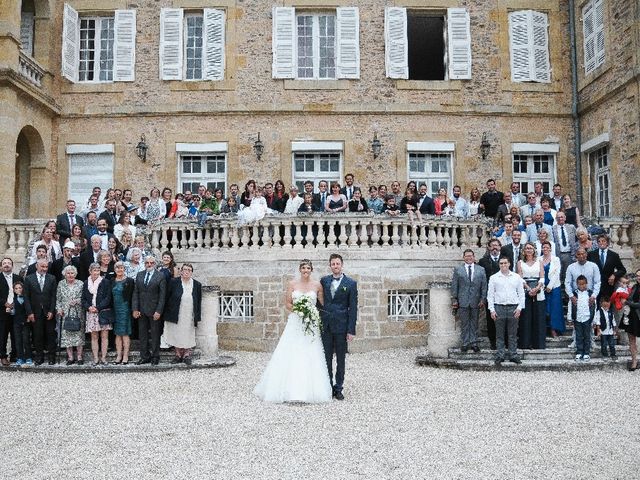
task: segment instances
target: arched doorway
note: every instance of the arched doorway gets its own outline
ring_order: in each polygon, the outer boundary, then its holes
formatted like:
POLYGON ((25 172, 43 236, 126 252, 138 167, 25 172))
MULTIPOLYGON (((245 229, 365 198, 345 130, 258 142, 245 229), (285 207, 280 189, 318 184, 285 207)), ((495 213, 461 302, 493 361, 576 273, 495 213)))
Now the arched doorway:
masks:
POLYGON ((18 135, 16 146, 15 179, 14 190, 14 218, 29 218, 33 216, 32 209, 32 201, 34 197, 32 171, 35 168, 41 168, 46 165, 46 161, 44 151, 44 147, 41 136, 36 129, 30 126, 25 126, 18 135))

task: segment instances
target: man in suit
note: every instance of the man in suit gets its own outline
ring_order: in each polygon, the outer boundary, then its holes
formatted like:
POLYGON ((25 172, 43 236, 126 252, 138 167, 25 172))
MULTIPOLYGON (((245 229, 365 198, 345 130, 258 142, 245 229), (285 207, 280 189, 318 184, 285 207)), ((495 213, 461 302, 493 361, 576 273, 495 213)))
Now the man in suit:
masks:
POLYGON ((578 244, 576 240, 576 230, 575 226, 566 223, 566 216, 564 212, 559 211, 556 215, 556 224, 552 227, 553 231, 553 240, 555 244, 555 252, 561 262, 561 282, 564 282, 567 268, 574 260, 578 244))
POLYGON ((427 195, 428 190, 426 184, 422 183, 419 187, 418 204, 418 209, 422 215, 423 214, 435 215, 435 206, 432 198, 427 195))
POLYGON ((556 211, 560 211, 563 205, 563 200, 562 187, 559 183, 555 183, 552 188, 553 194, 550 205, 552 209, 556 211))
POLYGON ((322 328, 322 339, 329 376, 333 391, 333 397, 339 400, 344 400, 343 388, 347 347, 347 342, 351 341, 356 333, 356 328, 358 300, 357 282, 343 274, 343 258, 338 254, 331 254, 329 264, 332 274, 321 278, 324 295, 324 304, 321 308, 322 328), (335 352, 336 358, 336 373, 334 382, 333 369, 333 356, 335 352))
POLYGON ((106 204, 106 209, 99 215, 98 220, 98 225, 100 224, 100 220, 104 219, 107 223, 107 229, 108 233, 113 233, 114 227, 118 220, 116 209, 116 199, 109 199, 106 204))
POLYGON ((327 198, 328 194, 328 182, 325 180, 321 180, 318 184, 318 188, 319 192, 313 195, 313 203, 314 211, 319 212, 324 212, 327 198))
POLYGON ((67 211, 57 216, 56 223, 56 231, 59 235, 61 244, 65 242, 71 235, 71 231, 74 225, 78 224, 82 230, 84 226, 84 222, 81 216, 75 214, 76 206, 76 202, 70 198, 67 202, 67 211))
POLYGON ((0 361, 3 366, 8 366, 10 362, 15 362, 17 354, 16 345, 13 329, 13 317, 11 314, 14 299, 13 288, 14 283, 22 281, 21 277, 13 273, 13 262, 11 258, 6 257, 1 260, 0 267, 2 274, 0 277, 0 361), (10 359, 7 358, 7 341, 10 337, 11 343, 11 352, 10 359))
POLYGON ((609 238, 605 233, 597 236, 598 249, 588 253, 587 259, 597 265, 601 275, 601 280, 600 291, 598 297, 598 302, 603 297, 611 297, 616 288, 616 283, 619 278, 626 274, 626 270, 618 254, 609 248, 610 242, 609 238))
POLYGON ((524 245, 523 246, 521 242, 522 234, 519 230, 512 230, 512 240, 511 244, 503 246, 500 251, 500 257, 504 256, 510 259, 510 265, 509 267, 511 271, 516 271, 517 261, 520 259, 524 245))
POLYGON ((160 348, 160 340, 162 328, 161 316, 164 308, 166 291, 166 280, 164 274, 156 270, 156 259, 152 256, 147 256, 144 261, 145 270, 139 273, 136 278, 132 304, 133 318, 138 319, 140 347, 140 360, 136 363, 139 365, 149 363, 155 366, 159 364, 160 348), (149 350, 149 337, 151 337, 151 350, 149 350))
POLYGON ((523 206, 526 202, 525 196, 520 192, 520 184, 517 182, 512 182, 510 188, 512 200, 513 204, 519 207, 523 206))
POLYGON ((86 221, 83 230, 83 234, 85 238, 89 241, 93 235, 98 233, 97 224, 97 214, 92 211, 87 214, 86 221))
POLYGON ((67 241, 63 247, 63 256, 52 263, 49 271, 56 279, 58 283, 64 278, 62 271, 66 266, 71 265, 75 267, 80 272, 80 257, 74 257, 73 255, 75 251, 75 244, 71 241, 67 241))
POLYGON ((44 361, 45 341, 48 354, 49 365, 55 364, 56 350, 55 311, 57 284, 54 276, 48 273, 49 264, 46 259, 38 259, 37 264, 37 271, 25 278, 24 286, 25 308, 28 322, 33 323, 34 340, 36 353, 35 364, 40 366, 44 361))
MULTIPOLYGON (((484 268, 486 281, 488 285, 489 278, 500 270, 499 263, 501 248, 501 243, 497 238, 489 240, 488 249, 484 256, 478 262, 480 266, 484 268)), ((487 333, 490 343, 491 349, 496 350, 496 332, 495 323, 491 317, 491 313, 488 308, 488 304, 485 304, 485 309, 487 328, 487 333)))
POLYGON ((535 242, 538 238, 538 230, 543 229, 547 231, 549 239, 553 239, 553 231, 550 225, 544 223, 544 211, 541 209, 537 209, 535 213, 533 218, 534 222, 526 227, 526 231, 527 237, 531 242, 535 242))
POLYGON ((98 253, 101 249, 101 237, 98 235, 93 235, 90 239, 90 248, 88 248, 80 254, 79 259, 79 266, 78 279, 83 281, 87 279, 89 275, 89 266, 93 263, 99 263, 98 257, 98 253))
POLYGON ((347 200, 351 200, 355 189, 354 180, 354 175, 351 173, 347 173, 344 178, 345 182, 345 186, 341 188, 340 193, 346 196, 347 200))
POLYGON ((510 210, 514 203, 512 203, 512 194, 508 191, 503 194, 504 203, 498 206, 496 217, 495 216, 497 225, 504 225, 505 221, 505 217, 510 216, 510 210))
POLYGON ((538 199, 534 193, 530 192, 527 196, 527 204, 520 206, 520 215, 523 219, 527 216, 534 217, 535 213, 540 207, 538 203, 538 199))
POLYGON ((461 351, 466 353, 470 347, 475 352, 479 352, 478 339, 478 326, 479 310, 484 307, 487 290, 487 281, 485 271, 482 266, 475 264, 474 250, 468 249, 463 252, 464 264, 454 268, 451 286, 452 305, 458 312, 460 318, 462 343, 461 351))

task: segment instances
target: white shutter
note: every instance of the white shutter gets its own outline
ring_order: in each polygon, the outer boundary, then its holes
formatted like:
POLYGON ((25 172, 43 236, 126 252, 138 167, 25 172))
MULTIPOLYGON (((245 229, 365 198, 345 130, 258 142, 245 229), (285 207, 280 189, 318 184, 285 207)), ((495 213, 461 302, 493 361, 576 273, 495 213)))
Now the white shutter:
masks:
POLYGON ((510 50, 511 56, 511 80, 514 82, 531 81, 530 71, 531 73, 529 39, 530 39, 528 11, 518 11, 509 13, 510 50))
POLYGON ((582 11, 583 23, 584 58, 585 75, 589 73, 596 67, 595 44, 595 38, 594 15, 593 4, 590 2, 584 6, 582 11))
POLYGON ((63 23, 62 54, 62 75, 69 80, 74 83, 78 82, 79 60, 79 19, 77 11, 67 4, 64 4, 63 23))
POLYGON ((272 54, 273 52, 272 69, 272 78, 278 78, 291 79, 295 78, 295 67, 296 63, 295 58, 296 46, 295 41, 296 37, 295 32, 295 9, 291 7, 273 7, 272 54))
POLYGON ((79 153, 79 154, 68 154, 69 163, 68 186, 67 198, 75 200, 78 205, 84 205, 91 194, 93 187, 98 186, 104 191, 114 185, 113 178, 113 173, 114 153, 79 153))
POLYGON ((34 24, 34 12, 27 12, 23 11, 21 14, 21 23, 20 32, 21 48, 27 55, 32 56, 33 54, 33 46, 34 24))
POLYGON ((471 50, 470 19, 469 14, 465 8, 449 8, 447 17, 449 69, 449 79, 471 79, 471 50))
POLYGON ((205 63, 204 80, 223 80, 225 69, 225 11, 218 9, 210 9, 204 8, 204 30, 203 34, 205 58, 205 63))
POLYGON ((406 8, 398 7, 385 7, 385 53, 386 77, 394 79, 408 79, 409 75, 408 68, 408 50, 407 27, 407 19, 406 8))
POLYGON ((532 80, 545 83, 550 83, 551 79, 551 71, 549 55, 548 21, 547 14, 535 11, 531 11, 532 39, 532 56, 531 63, 533 67, 532 76, 532 80))
POLYGON ((160 72, 160 80, 181 80, 183 76, 182 68, 183 60, 183 10, 179 8, 162 8, 160 18, 160 50, 159 54, 160 72))
POLYGON ((114 20, 114 52, 113 81, 127 81, 131 82, 135 80, 135 55, 136 33, 136 10, 116 10, 114 20))
POLYGON ((342 7, 336 9, 337 31, 337 78, 341 78, 360 79, 360 74, 359 28, 359 11, 357 7, 342 7))
POLYGON ((595 44, 595 61, 596 67, 602 65, 605 59, 605 49, 604 26, 604 7, 603 0, 595 0, 594 5, 594 22, 595 44))

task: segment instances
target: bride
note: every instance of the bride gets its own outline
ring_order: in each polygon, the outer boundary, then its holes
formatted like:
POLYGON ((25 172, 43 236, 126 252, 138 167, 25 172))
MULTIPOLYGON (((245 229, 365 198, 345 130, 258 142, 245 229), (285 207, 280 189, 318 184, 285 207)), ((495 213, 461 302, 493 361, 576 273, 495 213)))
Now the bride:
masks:
POLYGON ((305 332, 301 317, 292 310, 294 301, 305 295, 309 296, 314 304, 318 299, 321 305, 324 303, 323 290, 320 282, 311 278, 313 267, 311 260, 301 260, 299 267, 300 277, 289 282, 285 299, 286 307, 290 312, 284 331, 272 356, 258 384, 254 389, 254 393, 264 401, 280 403, 289 402, 317 403, 332 401, 332 389, 328 374, 320 331, 317 327, 313 327, 311 332, 305 332))

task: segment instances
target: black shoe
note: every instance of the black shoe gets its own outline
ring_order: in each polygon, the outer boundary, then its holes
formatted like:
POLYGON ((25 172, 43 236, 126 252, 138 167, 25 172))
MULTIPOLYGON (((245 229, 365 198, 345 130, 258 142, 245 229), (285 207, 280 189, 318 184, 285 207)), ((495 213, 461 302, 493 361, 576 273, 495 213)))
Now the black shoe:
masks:
POLYGON ((497 350, 497 347, 495 343, 491 343, 490 345, 490 349, 493 350, 497 350))
POLYGON ((84 365, 84 360, 80 359, 78 360, 77 361, 77 365, 81 366, 84 365))
POLYGON ((140 358, 136 363, 136 365, 141 365, 151 363, 151 359, 147 358, 140 358))
POLYGON ((52 365, 51 366, 56 364, 56 363, 55 359, 50 359, 49 358, 48 365, 52 365))
POLYGON ((476 345, 475 344, 472 348, 473 352, 478 353, 480 352, 480 348, 476 345))
POLYGON ((462 353, 466 353, 467 352, 469 347, 467 346, 462 346, 460 349, 462 353))
POLYGON ((511 358, 510 359, 509 361, 515 364, 520 364, 522 363, 520 358, 519 356, 515 356, 511 358))
POLYGON ((170 363, 173 364, 178 364, 182 362, 184 360, 181 357, 175 356, 171 361, 170 363))
POLYGON ((344 396, 341 391, 334 391, 333 396, 336 400, 344 400, 344 396))
POLYGON ((501 366, 501 365, 504 360, 503 358, 496 358, 494 361, 495 365, 497 366, 501 366))
POLYGON ((155 358, 151 360, 151 365, 155 366, 159 365, 159 359, 157 358, 155 358))
POLYGON ((192 365, 192 361, 191 357, 184 357, 182 360, 184 364, 189 366, 192 365))
POLYGON ((76 362, 72 359, 69 359, 66 361, 66 365, 69 366, 74 364, 76 362))

